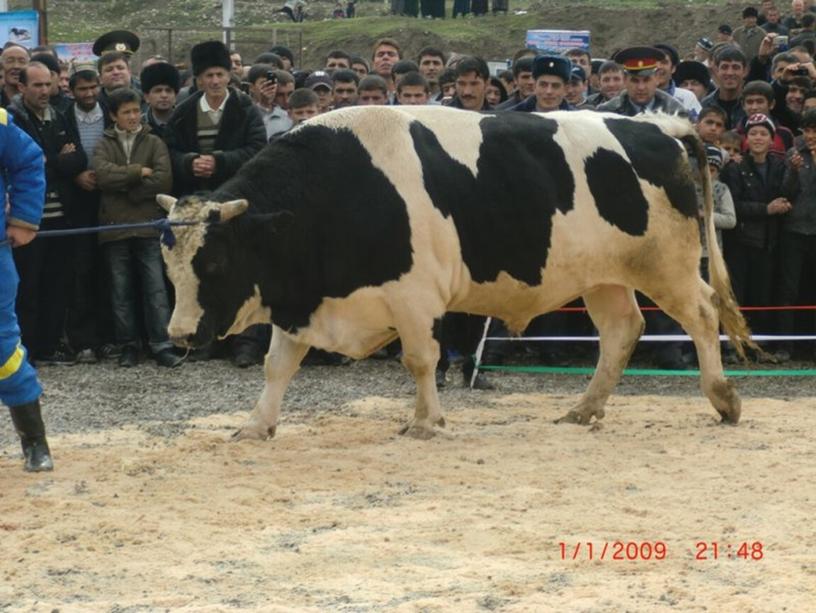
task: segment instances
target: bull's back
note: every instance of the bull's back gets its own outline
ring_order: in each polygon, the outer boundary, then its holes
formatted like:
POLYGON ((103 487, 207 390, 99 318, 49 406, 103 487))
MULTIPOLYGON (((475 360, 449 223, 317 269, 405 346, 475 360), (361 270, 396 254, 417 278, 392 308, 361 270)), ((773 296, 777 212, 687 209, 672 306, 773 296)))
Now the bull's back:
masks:
MULTIPOLYGON (((372 207, 372 224, 357 216, 345 250, 357 250, 366 261, 350 260, 364 266, 370 264, 367 254, 380 253, 377 244, 389 254, 378 280, 395 280, 422 260, 424 266, 438 265, 448 274, 461 264, 472 286, 503 283, 508 287, 534 287, 557 282, 567 274, 575 285, 590 283, 597 274, 613 274, 632 266, 648 245, 652 249, 664 238, 695 228, 686 221, 696 217, 697 207, 693 184, 679 143, 654 124, 590 112, 537 114, 514 113, 478 114, 437 107, 353 109, 328 114, 303 126, 331 130, 336 163, 346 167, 349 189, 362 191, 349 210, 372 207)), ((337 223, 349 213, 339 209, 337 223)), ((339 268, 349 263, 336 259, 339 268)))

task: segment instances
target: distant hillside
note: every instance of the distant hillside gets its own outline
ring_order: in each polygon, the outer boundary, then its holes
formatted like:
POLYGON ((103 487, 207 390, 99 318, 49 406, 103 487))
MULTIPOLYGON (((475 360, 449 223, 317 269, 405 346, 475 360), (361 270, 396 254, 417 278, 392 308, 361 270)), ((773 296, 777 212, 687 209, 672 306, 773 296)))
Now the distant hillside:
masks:
MULTIPOLYGON (((254 29, 236 34, 236 47, 250 58, 276 42, 289 45, 296 54, 302 43, 302 66, 317 67, 331 48, 342 48, 368 57, 373 41, 382 36, 392 36, 401 42, 410 58, 422 47, 430 44, 465 53, 478 53, 489 59, 504 59, 524 45, 526 29, 591 29, 593 56, 607 57, 617 48, 636 44, 668 42, 677 46, 683 54, 691 50, 696 39, 703 35, 712 36, 719 23, 739 24, 739 5, 683 0, 625 0, 617 2, 598 0, 510 0, 511 13, 522 8, 526 14, 464 19, 426 20, 386 16, 387 3, 358 0, 357 13, 360 17, 350 20, 324 20, 334 6, 334 2, 309 2, 309 19, 302 24, 287 23, 278 11, 284 0, 236 0, 236 27, 254 29)), ((194 32, 173 32, 173 61, 184 61, 192 43, 199 40, 220 36, 221 2, 214 0, 49 0, 49 37, 52 42, 90 41, 103 32, 117 28, 131 29, 143 37, 145 54, 157 53, 168 54, 168 33, 155 28, 197 28, 194 32)), ((12 8, 29 8, 30 2, 12 2, 12 8)))

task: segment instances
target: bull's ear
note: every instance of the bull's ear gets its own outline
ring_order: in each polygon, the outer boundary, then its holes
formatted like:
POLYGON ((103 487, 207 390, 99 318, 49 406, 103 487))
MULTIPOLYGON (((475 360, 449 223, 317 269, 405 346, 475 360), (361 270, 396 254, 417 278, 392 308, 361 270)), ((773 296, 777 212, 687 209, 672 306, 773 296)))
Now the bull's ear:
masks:
POLYGON ((249 205, 248 201, 244 199, 240 199, 219 204, 218 207, 220 215, 220 221, 223 223, 245 212, 249 205))
POLYGON ((172 207, 177 201, 177 199, 171 196, 164 194, 159 194, 155 197, 157 202, 165 211, 169 213, 172 207))

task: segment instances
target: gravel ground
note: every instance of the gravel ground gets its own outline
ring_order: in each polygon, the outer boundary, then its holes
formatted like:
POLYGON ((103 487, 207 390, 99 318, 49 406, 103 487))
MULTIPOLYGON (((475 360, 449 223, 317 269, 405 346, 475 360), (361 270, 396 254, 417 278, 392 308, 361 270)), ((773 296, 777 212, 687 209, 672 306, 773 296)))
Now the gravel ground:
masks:
MULTIPOLYGON (((186 363, 174 370, 162 369, 147 360, 134 369, 119 369, 114 361, 97 364, 41 368, 40 373, 45 390, 43 405, 49 433, 79 433, 134 424, 157 436, 174 437, 184 430, 184 422, 196 417, 251 409, 261 390, 264 378, 261 365, 242 370, 221 359, 203 363, 186 363)), ((414 384, 409 374, 398 361, 369 359, 340 366, 305 366, 295 377, 287 393, 281 419, 298 423, 324 413, 342 414, 342 406, 365 397, 410 398, 414 393, 414 384)), ((590 376, 495 373, 490 376, 497 386, 497 391, 473 392, 464 387, 458 370, 454 365, 448 375, 449 385, 441 392, 443 405, 461 404, 472 394, 479 394, 489 406, 510 393, 576 394, 584 391, 590 376)), ((786 399, 813 396, 816 392, 811 377, 739 377, 734 380, 742 396, 786 399)), ((697 396, 705 403, 699 390, 697 377, 668 377, 625 377, 616 390, 617 395, 697 396)), ((0 448, 17 440, 7 420, 7 426, 0 428, 0 448)), ((785 365, 786 369, 814 367, 809 363, 798 362, 785 365)), ((631 367, 645 367, 649 365, 633 361, 631 367)), ((585 360, 571 365, 589 365, 585 360)))

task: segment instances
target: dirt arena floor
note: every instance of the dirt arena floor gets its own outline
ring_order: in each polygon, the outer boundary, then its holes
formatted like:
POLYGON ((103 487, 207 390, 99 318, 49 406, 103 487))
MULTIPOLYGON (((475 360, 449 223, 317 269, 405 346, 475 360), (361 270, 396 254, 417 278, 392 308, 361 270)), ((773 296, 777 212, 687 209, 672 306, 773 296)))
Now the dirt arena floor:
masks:
POLYGON ((626 379, 599 427, 555 425, 552 420, 567 411, 586 381, 585 377, 495 376, 501 390, 479 394, 451 384, 443 391, 451 436, 419 441, 395 435, 412 410, 412 383, 397 363, 368 361, 344 367, 303 369, 293 385, 274 441, 226 443, 261 388, 261 367, 239 371, 224 363, 188 364, 171 373, 147 364, 128 372, 109 365, 44 370, 45 402, 57 470, 49 474, 24 474, 8 420, 0 422, 0 611, 484 611, 807 611, 816 603, 816 445, 816 396, 808 379, 747 384, 742 421, 737 427, 721 426, 693 380, 626 379))

